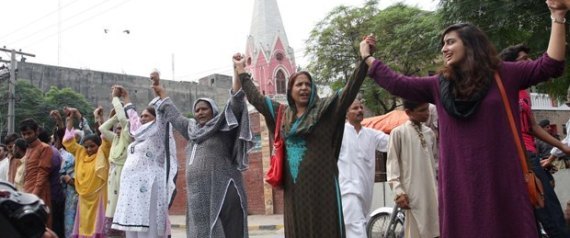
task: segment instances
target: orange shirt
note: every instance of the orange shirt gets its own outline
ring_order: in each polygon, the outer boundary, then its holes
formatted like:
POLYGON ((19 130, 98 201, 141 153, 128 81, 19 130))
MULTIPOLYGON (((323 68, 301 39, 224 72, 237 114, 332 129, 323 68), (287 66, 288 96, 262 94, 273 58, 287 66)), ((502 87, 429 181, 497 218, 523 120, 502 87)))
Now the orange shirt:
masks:
MULTIPOLYGON (((51 204, 49 176, 51 169, 51 159, 53 152, 50 146, 38 140, 36 140, 30 144, 23 158, 26 160, 24 174, 24 192, 33 193, 43 200, 46 205, 51 209, 51 204)), ((49 220, 47 224, 50 224, 49 220)))

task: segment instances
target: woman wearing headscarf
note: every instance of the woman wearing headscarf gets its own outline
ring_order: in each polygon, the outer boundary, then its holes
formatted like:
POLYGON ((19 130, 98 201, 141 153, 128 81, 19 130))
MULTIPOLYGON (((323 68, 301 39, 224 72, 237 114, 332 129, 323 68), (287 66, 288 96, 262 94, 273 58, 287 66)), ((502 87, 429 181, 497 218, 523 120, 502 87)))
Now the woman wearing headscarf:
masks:
POLYGON ((109 237, 124 237, 124 233, 111 228, 119 194, 121 173, 125 162, 127 158, 127 148, 131 141, 131 137, 129 131, 129 127, 128 119, 120 99, 122 86, 117 85, 112 86, 112 107, 113 105, 112 115, 108 120, 98 127, 98 129, 102 136, 109 141, 112 141, 109 157, 109 173, 107 187, 107 205, 105 215, 105 234, 109 237))
POLYGON ((65 125, 58 110, 51 110, 50 115, 56 123, 56 127, 53 134, 54 146, 58 149, 62 159, 61 167, 59 172, 60 176, 60 181, 63 187, 65 198, 63 223, 65 235, 66 238, 70 238, 74 227, 78 199, 78 195, 75 186, 75 157, 70 153, 66 149, 63 145, 63 138, 65 134, 65 125))
POLYGON ((173 127, 189 141, 186 151, 187 158, 186 165, 187 199, 188 203, 186 226, 188 238, 223 237, 248 237, 247 224, 247 202, 242 173, 248 167, 247 152, 253 145, 253 137, 249 127, 249 118, 244 98, 245 94, 240 90, 241 86, 238 81, 234 79, 230 97, 226 106, 220 112, 213 99, 203 98, 196 100, 193 106, 194 118, 190 119, 182 116, 159 83, 157 78, 153 87, 163 101, 157 112, 166 120, 172 123, 173 127))
MULTIPOLYGON (((74 117, 80 119, 81 115, 77 109, 71 108, 67 108, 68 112, 66 130, 63 139, 63 145, 75 158, 75 174, 74 185, 78 194, 78 202, 73 232, 71 237, 79 237, 83 238, 92 237, 104 237, 104 216, 106 204, 106 185, 108 174, 108 157, 111 145, 109 141, 101 138, 96 134, 90 134, 85 136, 81 145, 75 140, 74 117)), ((97 115, 103 115, 98 108, 94 114, 97 115)))
MULTIPOLYGON (((112 229, 124 230, 127 238, 148 237, 167 237, 170 233, 170 226, 168 214, 168 208, 175 194, 175 179, 177 172, 176 150, 175 143, 169 123, 160 116, 155 114, 155 108, 161 104, 158 97, 152 100, 149 105, 139 116, 130 102, 127 91, 120 86, 116 86, 113 93, 124 101, 126 107, 119 109, 127 112, 130 130, 134 141, 127 146, 127 158, 121 174, 119 195, 114 215, 112 229)), ((127 129, 121 133, 130 133, 127 129)))
MULTIPOLYGON (((281 133, 284 137, 286 160, 284 167, 284 194, 285 208, 284 212, 285 232, 286 237, 346 237, 342 211, 341 197, 339 187, 337 162, 341 146, 346 112, 356 97, 359 89, 366 75, 368 67, 364 64, 360 64, 353 75, 342 90, 335 92, 330 96, 322 99, 317 96, 317 88, 309 73, 305 71, 297 72, 289 78, 287 90, 287 103, 282 120, 281 133)), ((277 115, 280 103, 262 95, 252 81, 249 74, 245 73, 245 59, 240 53, 233 56, 235 76, 239 78, 249 101, 265 118, 269 131, 274 134, 276 120, 273 115, 277 115)))

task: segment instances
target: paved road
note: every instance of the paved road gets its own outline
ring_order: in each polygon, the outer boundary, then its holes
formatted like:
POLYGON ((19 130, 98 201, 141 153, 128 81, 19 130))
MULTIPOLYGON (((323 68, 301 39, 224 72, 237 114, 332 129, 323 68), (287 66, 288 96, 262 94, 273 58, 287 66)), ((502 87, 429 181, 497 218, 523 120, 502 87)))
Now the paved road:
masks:
MULTIPOLYGON (((282 229, 278 230, 260 230, 250 231, 249 234, 250 237, 265 238, 284 238, 284 231, 285 230, 282 229)), ((176 228, 172 230, 172 238, 186 238, 185 229, 180 228, 176 228)))

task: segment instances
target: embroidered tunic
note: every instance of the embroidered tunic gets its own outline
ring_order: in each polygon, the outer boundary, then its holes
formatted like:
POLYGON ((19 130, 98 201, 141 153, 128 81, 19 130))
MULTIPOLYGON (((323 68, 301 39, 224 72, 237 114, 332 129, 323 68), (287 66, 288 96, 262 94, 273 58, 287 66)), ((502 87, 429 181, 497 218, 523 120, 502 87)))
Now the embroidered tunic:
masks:
POLYGON ((107 206, 105 216, 109 218, 112 218, 114 214, 119 194, 121 172, 127 156, 127 147, 131 141, 128 122, 125 112, 118 97, 113 97, 112 102, 113 107, 116 113, 113 117, 109 119, 98 128, 105 139, 112 142, 109 158, 109 173, 107 185, 107 206), (115 134, 112 129, 118 122, 121 127, 121 131, 120 135, 115 134))
MULTIPOLYGON (((306 113, 300 118, 295 118, 296 112, 292 99, 288 96, 289 103, 284 112, 282 134, 285 138, 286 150, 286 161, 284 167, 284 211, 285 233, 286 237, 325 237, 330 238, 346 236, 342 212, 341 197, 338 180, 338 172, 337 163, 343 135, 346 111, 353 102, 364 79, 368 68, 366 64, 361 63, 343 90, 329 97, 319 100, 316 95, 316 84, 312 83, 311 98, 306 113)), ((275 120, 273 115, 277 115, 279 103, 263 96, 256 88, 249 75, 244 73, 239 75, 244 90, 250 103, 265 117, 269 131, 273 134, 275 129, 275 120)))
MULTIPOLYGON (((174 179, 177 173, 176 148, 171 129, 167 122, 161 115, 157 115, 154 121, 140 125, 138 115, 135 110, 127 105, 127 112, 131 126, 130 130, 134 132, 134 141, 127 147, 127 158, 121 174, 119 196, 114 216, 112 228, 129 232, 149 232, 150 227, 156 225, 158 236, 167 236, 170 230, 168 218, 168 206, 174 195, 175 189, 174 179), (156 213, 154 217, 149 216, 152 212, 156 213), (152 201, 153 196, 156 196, 156 201, 152 201), (165 142, 168 135, 168 146, 165 142), (153 195, 153 184, 156 190, 153 195), (170 156, 167 157, 167 150, 170 156)), ((156 98, 149 104, 156 107, 160 106, 161 100, 156 98)), ((124 130, 120 134, 129 132, 124 130)))

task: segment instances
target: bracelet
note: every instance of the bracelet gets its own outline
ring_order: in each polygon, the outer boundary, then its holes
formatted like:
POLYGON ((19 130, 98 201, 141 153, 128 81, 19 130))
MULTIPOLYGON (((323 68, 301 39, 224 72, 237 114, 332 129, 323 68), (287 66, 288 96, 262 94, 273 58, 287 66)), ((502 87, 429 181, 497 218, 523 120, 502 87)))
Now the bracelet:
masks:
POLYGON ((566 22, 566 18, 562 17, 563 18, 555 18, 552 14, 550 17, 551 19, 554 23, 565 24, 566 22))
POLYGON ((368 58, 373 57, 373 55, 369 55, 363 58, 364 63, 368 58))

